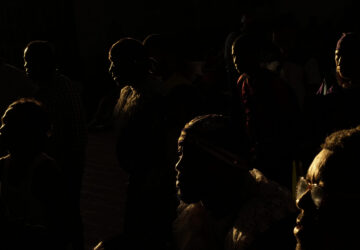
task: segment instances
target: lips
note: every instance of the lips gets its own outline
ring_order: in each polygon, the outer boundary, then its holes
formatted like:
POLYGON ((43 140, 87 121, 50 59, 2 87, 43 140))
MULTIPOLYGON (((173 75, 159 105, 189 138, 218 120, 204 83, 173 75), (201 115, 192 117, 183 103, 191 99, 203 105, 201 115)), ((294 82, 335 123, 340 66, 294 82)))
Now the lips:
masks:
POLYGON ((301 242, 305 239, 307 239, 307 241, 312 238, 315 237, 317 229, 317 224, 314 220, 315 215, 311 216, 311 215, 306 216, 305 217, 303 213, 297 217, 296 221, 296 225, 293 230, 293 233, 297 240, 301 242))
POLYGON ((302 234, 303 236, 304 229, 303 225, 300 223, 296 223, 296 225, 293 230, 293 233, 296 238, 301 238, 302 234))

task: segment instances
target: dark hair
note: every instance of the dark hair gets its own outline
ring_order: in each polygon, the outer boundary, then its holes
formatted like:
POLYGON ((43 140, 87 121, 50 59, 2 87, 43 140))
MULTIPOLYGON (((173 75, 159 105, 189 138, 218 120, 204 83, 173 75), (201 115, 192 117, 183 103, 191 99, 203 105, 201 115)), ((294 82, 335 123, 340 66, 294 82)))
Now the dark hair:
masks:
POLYGON ((183 147, 192 146, 192 148, 196 147, 200 148, 204 151, 213 155, 219 159, 227 162, 231 164, 235 161, 240 162, 248 161, 247 157, 248 155, 248 145, 244 135, 234 127, 232 122, 229 117, 217 114, 207 114, 209 115, 198 116, 196 117, 186 124, 182 131, 178 141, 179 151, 183 147))
POLYGON ((22 98, 10 104, 2 117, 2 123, 7 125, 11 131, 20 131, 24 133, 31 133, 35 137, 42 137, 47 135, 50 131, 51 125, 49 118, 41 103, 35 99, 29 98, 22 98))
POLYGON ((41 40, 35 40, 28 43, 25 49, 27 50, 26 55, 27 58, 35 62, 44 62, 47 64, 55 65, 55 50, 53 46, 50 42, 41 40))
POLYGON ((356 55, 354 56, 359 56, 360 52, 360 38, 358 34, 354 32, 346 32, 348 33, 343 33, 341 37, 339 39, 337 43, 336 49, 341 53, 347 52, 348 53, 356 55))
POLYGON ((133 38, 127 37, 126 37, 119 40, 111 46, 110 50, 110 54, 111 58, 113 61, 120 60, 125 60, 129 62, 133 62, 135 64, 143 63, 147 61, 147 54, 144 46, 141 41, 138 40, 133 38))

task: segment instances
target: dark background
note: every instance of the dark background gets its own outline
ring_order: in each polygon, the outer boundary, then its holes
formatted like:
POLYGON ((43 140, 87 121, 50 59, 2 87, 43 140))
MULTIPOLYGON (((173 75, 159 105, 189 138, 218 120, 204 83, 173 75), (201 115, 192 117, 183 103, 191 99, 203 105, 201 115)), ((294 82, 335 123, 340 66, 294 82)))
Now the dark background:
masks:
MULTIPOLYGON (((334 49, 341 32, 358 31, 359 15, 352 0, 339 1, 329 0, 299 0, 293 1, 279 0, 275 1, 259 0, 252 1, 228 0, 175 0, 163 1, 135 0, 129 1, 111 0, 0 0, 0 56, 7 62, 21 68, 23 67, 23 49, 29 41, 38 39, 51 41, 55 45, 58 55, 58 62, 60 70, 83 86, 85 102, 89 121, 101 97, 111 90, 114 84, 107 71, 109 65, 107 57, 108 50, 113 43, 124 36, 131 36, 141 40, 151 33, 179 33, 192 45, 188 52, 196 61, 200 51, 213 47, 223 47, 227 33, 240 30, 242 15, 246 13, 259 20, 264 29, 270 28, 275 19, 281 25, 302 30, 295 39, 299 44, 306 42, 323 65, 331 64, 334 60, 334 49)), ((121 232, 122 228, 126 186, 126 175, 117 164, 113 133, 89 134, 89 141, 82 193, 82 212, 86 249, 93 247, 98 241, 121 232)))
POLYGON ((22 52, 27 42, 37 39, 49 40, 55 44, 59 58, 59 68, 69 77, 82 83, 84 90, 84 95, 89 117, 95 108, 99 99, 113 84, 107 73, 108 64, 107 57, 108 50, 112 43, 125 36, 132 36, 141 40, 151 33, 167 33, 172 32, 185 34, 186 37, 200 48, 204 45, 209 46, 216 43, 223 43, 227 33, 239 29, 242 13, 249 13, 266 24, 276 17, 286 13, 293 17, 297 25, 303 29, 310 29, 314 32, 321 33, 324 39, 330 44, 335 44, 338 33, 344 31, 357 30, 359 18, 353 0, 338 1, 330 0, 301 0, 293 1, 279 0, 275 1, 257 0, 172 0, 166 1, 134 0, 130 1, 112 0, 2 0, 0 6, 0 55, 9 63, 22 68, 22 52))

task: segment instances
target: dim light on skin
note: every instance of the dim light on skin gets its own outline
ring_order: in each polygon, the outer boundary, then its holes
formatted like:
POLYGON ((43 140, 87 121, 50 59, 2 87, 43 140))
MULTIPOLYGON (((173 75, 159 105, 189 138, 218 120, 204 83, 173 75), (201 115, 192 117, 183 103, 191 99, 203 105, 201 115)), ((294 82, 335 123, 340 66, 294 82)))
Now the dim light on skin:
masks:
POLYGON ((339 75, 341 77, 344 79, 346 79, 346 77, 344 77, 341 70, 341 66, 342 56, 341 57, 340 52, 339 50, 335 50, 335 59, 336 71, 339 75))
POLYGON ((241 73, 237 64, 237 56, 235 54, 234 45, 232 45, 231 53, 232 59, 233 57, 233 62, 234 66, 238 73, 241 73))

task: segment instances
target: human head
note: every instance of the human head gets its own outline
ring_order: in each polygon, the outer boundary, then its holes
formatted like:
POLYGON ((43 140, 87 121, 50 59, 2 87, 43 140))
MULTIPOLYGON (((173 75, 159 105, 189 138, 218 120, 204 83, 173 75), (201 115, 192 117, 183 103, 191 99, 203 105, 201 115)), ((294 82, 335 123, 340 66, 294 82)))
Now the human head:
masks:
POLYGON ((141 41, 128 37, 121 39, 112 45, 110 49, 108 58, 110 62, 109 72, 112 76, 115 82, 120 85, 133 83, 138 80, 142 80, 148 72, 149 68, 149 63, 146 51, 141 41))
POLYGON ((231 53, 233 58, 233 62, 235 67, 239 74, 248 73, 259 65, 260 57, 260 47, 258 47, 259 43, 254 37, 250 35, 242 34, 237 37, 232 44, 232 48, 231 53))
POLYGON ((351 87, 352 83, 359 78, 358 76, 358 72, 360 65, 359 61, 360 55, 360 39, 358 34, 353 32, 343 33, 337 43, 335 54, 336 73, 339 80, 339 83, 341 86, 346 88, 351 87))
MULTIPOLYGON (((216 212, 223 211, 229 208, 228 203, 234 200, 230 192, 224 191, 230 189, 235 185, 241 185, 245 183, 245 177, 248 173, 247 163, 245 159, 238 157, 237 151, 244 152, 244 147, 240 147, 244 141, 238 140, 240 138, 232 127, 230 119, 221 115, 209 114, 211 115, 200 116, 195 118, 185 125, 178 140, 179 154, 179 160, 176 165, 177 175, 177 186, 179 198, 186 203, 195 203, 201 201, 205 207, 216 212)), ((242 196, 240 194, 236 199, 241 200, 242 196)))
POLYGON ((353 249, 357 243, 358 227, 360 221, 358 211, 358 204, 360 200, 359 176, 360 172, 359 168, 360 162, 359 150, 360 146, 360 128, 356 128, 338 131, 327 137, 321 151, 314 159, 307 172, 305 188, 302 189, 299 181, 296 204, 300 211, 297 221, 297 225, 294 229, 294 233, 298 243, 296 248, 301 250, 312 249, 353 249))
POLYGON ((47 79, 52 76, 55 69, 55 53, 53 48, 51 44, 47 41, 36 40, 28 43, 24 50, 24 68, 28 77, 34 80, 42 80, 47 79))
POLYGON ((2 124, 0 129, 1 139, 7 149, 11 152, 21 152, 30 151, 32 152, 41 149, 47 138, 50 131, 50 122, 47 114, 44 110, 42 104, 34 99, 22 98, 10 104, 2 117, 2 124))
POLYGON ((154 58, 157 60, 161 59, 163 56, 164 51, 166 50, 168 45, 166 40, 164 36, 159 34, 153 33, 145 37, 144 41, 143 39, 143 44, 149 56, 154 58))

